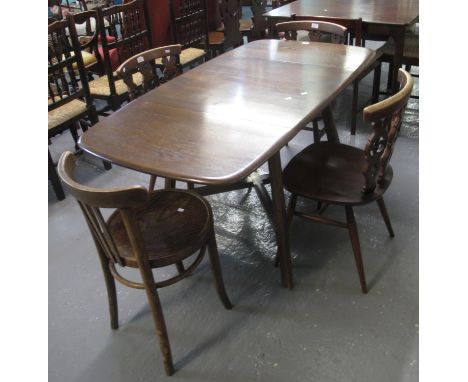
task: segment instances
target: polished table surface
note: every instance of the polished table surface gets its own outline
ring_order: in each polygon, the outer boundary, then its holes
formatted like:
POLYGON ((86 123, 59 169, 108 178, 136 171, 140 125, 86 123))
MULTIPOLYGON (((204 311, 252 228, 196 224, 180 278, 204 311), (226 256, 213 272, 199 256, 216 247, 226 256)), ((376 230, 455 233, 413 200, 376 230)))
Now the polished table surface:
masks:
POLYGON ((222 184, 236 182, 246 177, 282 147, 308 122, 314 117, 354 79, 361 68, 374 59, 374 53, 368 49, 341 45, 316 43, 304 44, 294 41, 259 40, 226 53, 191 70, 131 102, 87 131, 79 143, 84 150, 125 167, 155 175, 207 184, 222 184))
POLYGON ((348 18, 362 18, 364 23, 374 23, 389 24, 408 25, 412 23, 419 14, 419 0, 298 0, 273 10, 265 14, 271 17, 289 17, 293 14, 304 16, 322 16, 348 18))
POLYGON ((328 108, 329 103, 358 76, 362 68, 375 60, 375 52, 365 48, 333 44, 272 40, 258 40, 228 52, 197 67, 141 96, 89 129, 80 139, 80 145, 84 150, 109 161, 131 169, 168 178, 214 185, 233 184, 242 180, 268 160, 271 179, 272 199, 272 212, 278 244, 278 255, 283 286, 293 288, 289 240, 285 220, 285 210, 279 150, 290 140, 312 119, 328 108))

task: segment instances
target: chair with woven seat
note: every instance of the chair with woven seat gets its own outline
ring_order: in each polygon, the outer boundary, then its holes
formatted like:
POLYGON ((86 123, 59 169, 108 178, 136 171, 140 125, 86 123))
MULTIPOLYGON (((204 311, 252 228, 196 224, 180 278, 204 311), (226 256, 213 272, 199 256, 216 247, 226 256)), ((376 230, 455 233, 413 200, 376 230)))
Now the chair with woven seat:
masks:
MULTIPOLYGON (((115 110, 119 109, 122 103, 128 99, 128 90, 123 81, 118 79, 114 70, 129 57, 149 49, 153 46, 152 42, 146 3, 144 0, 135 0, 121 5, 115 5, 104 9, 100 7, 97 8, 98 23, 100 30, 100 42, 102 49, 104 71, 104 75, 90 82, 90 91, 93 98, 105 100, 108 104, 108 108, 115 110)), ((135 81, 142 85, 142 79, 140 75, 136 75, 135 81)))
MULTIPOLYGON (((117 68, 116 72, 118 77, 124 82, 128 89, 130 101, 151 89, 173 78, 182 73, 182 68, 180 64, 180 55, 182 46, 179 44, 175 45, 167 46, 152 49, 138 54, 128 59, 117 68), (135 73, 141 74, 141 81, 135 82, 135 73)), ((151 175, 149 187, 150 192, 154 189, 156 181, 156 176, 151 175)), ((166 182, 166 188, 172 188, 172 183, 166 182)))
POLYGON ((115 279, 128 287, 145 290, 151 310, 162 355, 165 370, 168 375, 173 374, 174 369, 167 329, 157 289, 173 284, 192 274, 203 258, 207 248, 218 295, 226 309, 231 309, 232 305, 225 290, 213 226, 213 217, 211 207, 205 199, 191 191, 181 190, 161 190, 149 193, 144 187, 136 186, 107 189, 98 189, 82 185, 74 179, 75 160, 71 152, 65 152, 59 160, 58 173, 67 190, 76 198, 91 232, 99 257, 107 289, 111 329, 117 329, 119 325, 115 279), (177 267, 177 275, 160 280, 155 280, 152 269, 173 266, 177 267), (133 281, 122 275, 119 270, 125 267, 138 269, 142 281, 133 281), (116 209, 106 221, 103 216, 101 209, 116 209), (184 261, 189 264, 185 266, 184 261))
POLYGON ((170 14, 171 26, 172 43, 182 45, 182 50, 180 56, 180 62, 183 68, 191 68, 201 63, 210 58, 209 41, 211 39, 213 43, 221 43, 225 35, 221 32, 212 32, 210 37, 208 30, 207 8, 205 0, 168 0, 170 14))
POLYGON ((378 103, 366 107, 363 112, 364 121, 371 124, 373 133, 369 138, 364 150, 355 147, 333 142, 319 142, 308 146, 293 158, 284 169, 283 178, 285 187, 291 194, 288 210, 289 221, 295 215, 320 223, 346 228, 350 236, 362 292, 367 294, 367 287, 357 228, 353 209, 358 206, 368 204, 376 201, 382 215, 390 236, 395 236, 383 199, 383 195, 392 183, 393 171, 389 163, 402 121, 402 116, 413 87, 413 79, 410 74, 400 69, 399 74, 400 91, 393 96, 378 103), (346 216, 346 223, 325 217, 323 208, 316 214, 296 210, 297 197, 316 201, 328 205, 344 206, 346 216))
MULTIPOLYGON (((70 15, 65 19, 48 24, 48 131, 49 145, 51 142, 51 138, 69 129, 75 142, 75 148, 78 149, 78 129, 85 131, 87 127, 86 120, 91 124, 97 123, 98 119, 89 91, 87 78, 82 57, 80 53, 80 45, 78 41, 75 28, 70 15)), ((64 199, 64 194, 56 174, 54 165, 49 150, 49 176, 58 199, 64 199)))

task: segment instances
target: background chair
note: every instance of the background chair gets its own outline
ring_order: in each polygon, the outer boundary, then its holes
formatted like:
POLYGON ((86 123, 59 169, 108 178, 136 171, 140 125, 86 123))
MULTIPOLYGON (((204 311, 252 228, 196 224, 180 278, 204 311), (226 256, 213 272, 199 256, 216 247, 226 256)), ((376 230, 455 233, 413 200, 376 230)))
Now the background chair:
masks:
MULTIPOLYGON (((120 107, 122 102, 128 99, 128 90, 122 80, 118 80, 114 72, 119 65, 131 56, 152 48, 151 32, 149 28, 149 22, 145 0, 135 0, 121 5, 115 5, 111 7, 103 9, 98 6, 97 11, 98 23, 100 30, 100 41, 102 48, 104 75, 94 80, 90 84, 90 91, 93 98, 106 100, 108 107, 115 111, 120 107)), ((136 76, 135 81, 141 82, 141 76, 136 76)))
MULTIPOLYGON (((120 65, 116 72, 118 77, 122 79, 129 90, 129 95, 130 101, 136 98, 140 95, 169 80, 182 73, 182 68, 180 64, 180 60, 181 44, 174 45, 156 48, 138 54, 130 58, 120 65), (135 73, 141 74, 141 81, 135 82, 135 73)), ((149 187, 150 192, 154 189, 156 181, 156 176, 151 175, 149 187)), ((166 182, 166 188, 173 188, 172 183, 166 182)))
POLYGON ((174 369, 167 330, 158 294, 158 289, 172 284, 190 275, 201 261, 208 246, 209 255, 217 292, 226 309, 231 309, 231 304, 225 290, 221 270, 213 226, 213 220, 211 208, 207 201, 197 194, 184 190, 161 190, 151 193, 141 186, 109 189, 97 189, 81 185, 74 180, 75 161, 71 152, 66 152, 61 157, 58 168, 59 175, 68 190, 78 201, 90 230, 98 252, 107 289, 112 330, 118 328, 117 295, 115 285, 116 280, 129 287, 145 290, 152 313, 160 346, 166 373, 172 375, 174 369), (179 273, 174 276, 163 280, 155 280, 151 269, 176 265, 179 273), (119 273, 118 266, 136 268, 140 271, 142 282, 130 280, 119 273), (102 207, 118 209, 105 221, 101 212, 102 207), (187 268, 182 261, 194 258, 187 268))
MULTIPOLYGON (((348 29, 341 25, 324 21, 306 20, 300 21, 289 21, 276 24, 276 30, 285 40, 297 40, 299 35, 299 39, 305 39, 311 41, 344 44, 348 39, 348 29)), ((312 122, 313 128, 307 127, 303 129, 313 131, 314 137, 314 141, 318 142, 324 134, 324 130, 319 128, 319 123, 320 118, 315 118, 312 122)))
POLYGON ((240 21, 240 29, 242 36, 246 37, 248 42, 259 39, 267 37, 267 19, 262 15, 267 12, 266 8, 267 6, 267 0, 250 0, 250 8, 252 15, 251 19, 246 19, 242 18, 240 21))
MULTIPOLYGON (((97 122, 98 118, 89 91, 86 73, 74 25, 70 15, 65 19, 48 24, 48 136, 50 145, 52 137, 70 129, 77 150, 78 129, 87 130, 87 125, 84 120, 87 119, 91 125, 97 122)), ((58 199, 62 199, 65 197, 56 173, 52 158, 49 150, 49 177, 58 199)))
POLYGON ((168 0, 170 13, 172 41, 175 44, 179 44, 183 47, 180 56, 180 62, 183 68, 192 67, 197 64, 203 62, 209 54, 208 41, 208 29, 206 5, 205 0, 196 0, 192 1, 184 0, 168 0))
POLYGON ((376 201, 384 220, 390 236, 395 236, 383 199, 383 195, 390 185, 393 177, 393 170, 389 163, 400 128, 403 113, 413 87, 413 79, 408 73, 400 69, 399 75, 400 91, 392 97, 364 109, 363 116, 365 122, 371 123, 373 130, 364 150, 351 146, 338 143, 324 142, 315 143, 307 147, 291 160, 284 170, 284 186, 291 194, 288 210, 289 218, 295 215, 320 223, 332 225, 348 229, 351 240, 362 292, 367 294, 367 288, 356 222, 354 216, 353 207, 367 204, 376 201), (324 208, 316 214, 296 210, 296 203, 298 197, 314 200, 327 205, 336 205, 345 207, 346 223, 323 216, 324 208))
MULTIPOLYGON (((378 51, 381 55, 379 59, 381 62, 385 62, 389 64, 389 67, 387 80, 387 91, 380 91, 380 77, 381 71, 379 70, 374 77, 373 98, 378 99, 379 94, 388 95, 392 93, 388 89, 391 89, 392 85, 393 61, 395 48, 393 39, 389 38, 384 45, 379 48, 378 51)), ((419 34, 409 28, 405 33, 404 44, 404 49, 402 63, 405 67, 406 71, 410 72, 412 66, 419 66, 419 34)), ((417 95, 412 95, 411 98, 419 99, 417 95)), ((418 74, 413 76, 418 77, 418 74)))
MULTIPOLYGON (((344 43, 348 45, 363 46, 363 34, 362 19, 350 19, 334 17, 322 17, 298 16, 293 14, 291 19, 299 21, 309 20, 314 21, 324 21, 334 23, 346 27, 348 31, 348 38, 344 43)), ((362 79, 367 76, 370 72, 374 71, 374 79, 380 75, 380 61, 377 61, 365 68, 360 76, 354 81, 352 95, 351 118, 351 125, 350 129, 351 135, 355 135, 356 131, 358 109, 359 91, 359 84, 362 79)), ((378 98, 374 96, 376 84, 374 84, 372 100, 374 103, 378 101, 378 98)))
POLYGON ((219 4, 221 18, 222 20, 222 26, 221 30, 223 34, 222 39, 213 38, 213 33, 209 31, 209 44, 212 57, 218 54, 222 54, 228 49, 237 47, 243 44, 243 38, 240 29, 240 21, 241 9, 240 0, 221 0, 219 4))

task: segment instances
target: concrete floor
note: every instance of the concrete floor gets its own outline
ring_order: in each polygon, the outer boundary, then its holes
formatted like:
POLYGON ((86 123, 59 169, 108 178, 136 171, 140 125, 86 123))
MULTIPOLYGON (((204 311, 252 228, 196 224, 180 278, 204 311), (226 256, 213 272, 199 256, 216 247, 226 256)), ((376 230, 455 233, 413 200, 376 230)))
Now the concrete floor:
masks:
MULTIPOLYGON (((291 227, 291 247, 295 285, 292 291, 281 288, 279 269, 272 265, 275 248, 274 234, 254 192, 240 191, 208 197, 214 211, 216 230, 226 288, 235 307, 230 311, 224 309, 215 292, 208 263, 206 258, 193 276, 160 291, 176 368, 175 376, 165 377, 152 319, 144 292, 118 285, 120 329, 110 330, 106 293, 96 251, 78 206, 71 196, 58 203, 49 184, 49 382, 82 381, 118 382, 139 381, 306 381, 389 382, 418 380, 418 208, 419 102, 411 100, 392 161, 395 173, 394 181, 386 195, 386 202, 396 234, 394 240, 389 237, 376 205, 357 208, 356 213, 366 272, 370 288, 368 296, 361 294, 348 234, 339 228, 319 225, 295 218, 291 227)), ((147 184, 148 176, 114 166, 111 171, 104 171, 101 162, 85 154, 78 157, 77 173, 79 181, 96 186, 110 186, 124 184, 147 184)), ((337 101, 334 111, 341 142, 363 147, 371 130, 360 122, 355 138, 349 135, 349 111, 351 92, 349 88, 337 101)), ((303 147, 312 141, 311 132, 301 132, 282 152, 283 165, 303 147)), ((66 133, 53 139, 50 148, 56 161, 62 151, 74 148, 71 136, 66 133)), ((360 87, 362 101, 369 97, 372 78, 367 77, 360 87)), ((342 218, 345 213, 337 208, 329 208, 329 214, 342 218)), ((175 268, 156 271, 156 275, 175 272, 175 268)), ((131 269, 127 274, 139 276, 131 269)))

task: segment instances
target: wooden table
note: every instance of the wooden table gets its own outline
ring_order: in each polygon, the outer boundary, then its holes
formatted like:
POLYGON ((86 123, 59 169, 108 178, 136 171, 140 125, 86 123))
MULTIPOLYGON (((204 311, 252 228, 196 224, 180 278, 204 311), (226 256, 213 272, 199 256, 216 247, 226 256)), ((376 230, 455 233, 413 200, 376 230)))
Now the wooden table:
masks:
POLYGON ((395 41, 395 51, 393 65, 393 92, 398 90, 397 74, 402 62, 404 43, 404 35, 406 27, 416 21, 419 14, 419 0, 298 0, 291 3, 275 9, 265 14, 268 20, 270 37, 274 36, 276 23, 290 19, 292 15, 303 16, 326 17, 335 17, 351 19, 362 18, 363 24, 363 33, 366 35, 373 35, 393 37, 395 41))
POLYGON ((289 141, 311 120, 322 112, 326 122, 330 139, 338 139, 328 104, 355 79, 361 70, 375 60, 375 53, 367 48, 330 44, 272 40, 259 40, 226 53, 197 67, 143 95, 89 129, 81 138, 79 144, 85 151, 116 164, 141 172, 220 188, 237 184, 268 160, 271 181, 273 218, 277 239, 282 285, 289 288, 293 286, 289 240, 285 222, 285 206, 282 182, 282 171, 279 151, 289 141))

